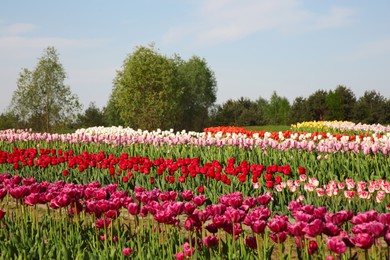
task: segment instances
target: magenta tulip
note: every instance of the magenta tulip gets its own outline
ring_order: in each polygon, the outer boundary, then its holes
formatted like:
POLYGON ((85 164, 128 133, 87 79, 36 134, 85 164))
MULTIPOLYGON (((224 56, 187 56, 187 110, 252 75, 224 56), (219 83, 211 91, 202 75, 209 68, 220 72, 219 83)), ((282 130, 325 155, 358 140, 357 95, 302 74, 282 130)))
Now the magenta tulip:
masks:
POLYGON ((329 250, 337 254, 343 254, 346 250, 346 244, 342 241, 341 241, 336 237, 328 237, 326 240, 326 244, 329 250))

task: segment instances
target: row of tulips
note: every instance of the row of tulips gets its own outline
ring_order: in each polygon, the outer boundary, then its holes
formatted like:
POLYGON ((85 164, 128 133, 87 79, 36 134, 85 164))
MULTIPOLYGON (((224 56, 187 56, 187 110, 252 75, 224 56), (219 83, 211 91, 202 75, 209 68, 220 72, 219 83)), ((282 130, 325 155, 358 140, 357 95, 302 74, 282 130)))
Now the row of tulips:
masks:
MULTIPOLYGON (((105 184, 114 182, 127 189, 131 189, 138 185, 150 189, 157 187, 163 190, 172 189, 179 191, 185 189, 194 189, 200 186, 206 186, 208 195, 214 202, 218 196, 226 192, 239 191, 246 195, 256 192, 270 191, 280 193, 278 197, 281 203, 303 196, 310 199, 310 203, 327 205, 331 202, 337 206, 342 197, 349 203, 354 197, 379 202, 386 200, 386 196, 390 191, 390 183, 383 179, 366 182, 349 178, 339 180, 321 181, 314 177, 312 172, 307 176, 307 168, 300 166, 294 169, 289 164, 283 165, 272 165, 266 166, 262 164, 250 163, 246 161, 236 162, 235 158, 229 158, 226 163, 215 160, 201 163, 200 158, 178 158, 177 160, 160 158, 152 159, 147 157, 133 156, 123 153, 118 156, 101 152, 95 154, 86 152, 77 155, 71 150, 67 151, 52 149, 35 148, 23 149, 14 148, 12 152, 0 151, 0 163, 5 171, 15 171, 24 176, 33 177, 41 181, 53 181, 61 179, 78 183, 84 183, 94 181, 99 181, 105 184), (314 199, 312 193, 314 192, 319 196, 336 197, 330 201, 324 201, 324 199, 314 199)), ((363 203, 359 209, 363 210, 370 205, 363 203)), ((352 203, 351 207, 355 207, 356 203, 352 203)))
POLYGON ((130 254, 141 259, 146 256, 168 259, 183 259, 192 257, 198 259, 215 259, 223 255, 228 259, 235 259, 240 256, 246 259, 270 259, 272 254, 277 254, 283 259, 297 256, 301 258, 349 257, 370 255, 377 259, 389 258, 390 232, 390 213, 379 213, 373 210, 362 212, 343 210, 332 212, 324 206, 318 207, 295 201, 290 202, 288 206, 289 212, 286 216, 270 210, 269 206, 275 202, 269 193, 256 196, 244 197, 239 191, 220 196, 217 203, 210 203, 208 199, 197 191, 186 190, 182 192, 154 190, 148 190, 138 187, 130 193, 118 190, 116 185, 103 186, 97 182, 81 185, 72 184, 61 181, 53 183, 44 182, 38 183, 32 178, 24 178, 3 174, 0 178, 2 201, 0 238, 5 242, 0 243, 2 257, 11 258, 22 255, 40 258, 53 257, 55 253, 62 258, 93 257, 124 258, 130 254), (29 239, 29 235, 34 235, 38 240, 29 239), (48 205, 47 210, 38 205, 48 205), (35 249, 29 252, 27 248, 35 249))
POLYGON ((390 132, 390 125, 385 126, 380 124, 369 124, 355 123, 347 121, 309 121, 307 122, 302 122, 292 125, 292 129, 299 131, 311 130, 312 131, 327 131, 343 133, 386 133, 390 132))
POLYGON ((130 128, 113 127, 109 128, 96 127, 94 128, 82 129, 78 130, 73 134, 62 134, 34 133, 26 131, 14 130, 10 130, 0 131, 0 140, 8 143, 19 142, 60 142, 72 144, 88 143, 99 144, 105 144, 117 146, 130 146, 136 144, 144 144, 158 146, 171 146, 182 145, 200 147, 227 147, 231 146, 251 150, 258 148, 264 150, 271 149, 275 149, 283 151, 295 149, 325 153, 350 152, 367 154, 381 154, 388 155, 390 148, 390 132, 380 136, 375 134, 371 136, 355 135, 351 136, 345 135, 335 135, 328 133, 295 133, 290 131, 270 133, 268 132, 255 133, 250 136, 246 134, 226 133, 220 129, 223 127, 205 129, 205 132, 200 133, 192 132, 178 132, 157 130, 152 132, 139 130, 137 131, 130 128))

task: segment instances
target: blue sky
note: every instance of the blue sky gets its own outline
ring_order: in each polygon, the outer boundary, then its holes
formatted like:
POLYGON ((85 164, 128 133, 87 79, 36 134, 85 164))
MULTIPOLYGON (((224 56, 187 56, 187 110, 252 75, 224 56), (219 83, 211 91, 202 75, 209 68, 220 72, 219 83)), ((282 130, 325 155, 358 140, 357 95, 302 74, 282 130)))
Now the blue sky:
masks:
POLYGON ((34 69, 46 46, 55 46, 68 77, 65 82, 80 99, 85 109, 91 101, 101 107, 105 106, 112 89, 112 81, 127 55, 131 53, 137 45, 147 45, 153 41, 161 53, 171 57, 176 52, 185 60, 195 55, 205 58, 216 77, 218 86, 217 103, 221 104, 227 100, 245 97, 255 100, 260 97, 269 99, 273 91, 288 98, 292 102, 298 96, 307 97, 318 89, 328 90, 335 89, 337 85, 344 85, 351 89, 358 98, 367 90, 375 90, 390 99, 390 15, 390 1, 371 1, 349 0, 340 1, 260 0, 186 0, 90 1, 51 1, 47 0, 27 1, 2 1, 0 8, 0 112, 4 111, 9 104, 22 68, 34 69))

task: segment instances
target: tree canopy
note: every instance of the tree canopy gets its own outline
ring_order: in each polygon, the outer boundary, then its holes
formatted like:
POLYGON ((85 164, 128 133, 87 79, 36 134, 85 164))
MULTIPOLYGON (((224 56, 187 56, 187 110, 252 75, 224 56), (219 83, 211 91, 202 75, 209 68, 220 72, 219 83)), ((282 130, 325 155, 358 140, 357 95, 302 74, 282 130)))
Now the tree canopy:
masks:
POLYGON ((75 119, 76 113, 81 107, 77 96, 72 93, 69 86, 64 85, 66 74, 62 65, 59 61, 58 53, 54 47, 47 47, 40 58, 36 67, 31 71, 25 68, 21 72, 17 84, 17 89, 14 91, 11 103, 8 110, 23 123, 25 127, 33 128, 33 130, 51 132, 53 127, 67 124, 75 119))
POLYGON ((209 68, 205 60, 195 56, 187 61, 182 60, 177 54, 172 59, 161 54, 151 45, 147 47, 143 46, 136 47, 135 51, 125 59, 121 70, 117 71, 111 95, 107 105, 107 117, 112 124, 119 123, 133 128, 150 129, 167 129, 172 128, 194 130, 204 128, 208 118, 208 111, 216 99, 216 83, 214 74, 209 68))

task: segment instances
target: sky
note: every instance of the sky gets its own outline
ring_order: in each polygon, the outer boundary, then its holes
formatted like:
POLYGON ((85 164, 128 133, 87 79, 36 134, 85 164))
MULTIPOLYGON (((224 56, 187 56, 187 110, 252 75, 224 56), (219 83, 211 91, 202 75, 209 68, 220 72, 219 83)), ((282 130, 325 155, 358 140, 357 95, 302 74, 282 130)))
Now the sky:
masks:
POLYGON ((347 86, 359 99, 367 90, 375 90, 385 97, 390 99, 390 15, 390 0, 369 1, 363 0, 324 1, 298 0, 142 0, 126 1, 80 0, 55 1, 43 0, 29 1, 15 0, 0 2, 0 112, 5 112, 17 87, 17 80, 23 67, 33 71, 47 46, 53 46, 59 52, 59 59, 67 74, 65 82, 78 97, 85 109, 93 101, 100 109, 106 105, 112 89, 112 82, 127 56, 131 54, 138 45, 146 46, 152 43, 161 54, 171 57, 175 54, 186 60, 195 55, 205 59, 209 67, 215 74, 217 82, 217 103, 221 104, 230 99, 248 98, 254 100, 261 97, 269 100, 274 90, 280 96, 286 97, 292 103, 296 97, 308 97, 318 90, 333 90, 339 85, 347 86))

